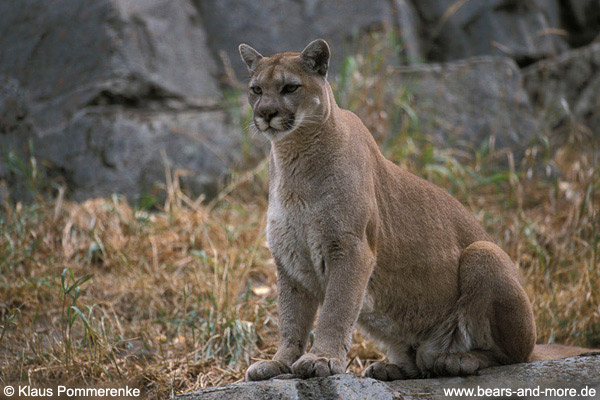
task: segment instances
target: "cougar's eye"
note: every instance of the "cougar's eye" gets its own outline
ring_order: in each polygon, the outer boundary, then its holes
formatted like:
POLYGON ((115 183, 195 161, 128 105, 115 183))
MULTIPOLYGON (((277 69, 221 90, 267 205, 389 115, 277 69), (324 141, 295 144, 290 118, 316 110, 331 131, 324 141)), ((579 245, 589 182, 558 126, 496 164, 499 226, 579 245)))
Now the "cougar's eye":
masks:
POLYGON ((262 94, 262 89, 260 87, 256 86, 253 86, 250 88, 253 93, 258 95, 261 94, 262 94))
POLYGON ((281 91, 281 93, 285 94, 287 93, 291 93, 296 91, 300 85, 299 85, 287 84, 289 85, 285 85, 281 91))

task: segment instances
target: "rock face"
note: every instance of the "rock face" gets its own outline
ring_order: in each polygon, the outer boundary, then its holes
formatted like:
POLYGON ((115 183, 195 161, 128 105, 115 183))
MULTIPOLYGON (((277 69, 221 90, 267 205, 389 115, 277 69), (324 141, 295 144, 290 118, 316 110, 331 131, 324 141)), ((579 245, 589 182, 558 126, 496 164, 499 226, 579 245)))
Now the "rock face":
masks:
POLYGON ((509 56, 521 66, 568 50, 570 43, 580 46, 589 43, 600 30, 598 19, 598 0, 527 0, 523 1, 505 0, 470 1, 442 0, 380 0, 365 2, 354 0, 327 1, 323 0, 281 0, 262 3, 250 0, 194 0, 200 9, 210 38, 209 43, 214 52, 222 52, 228 57, 239 78, 246 78, 246 69, 236 53, 238 44, 245 41, 267 55, 283 51, 300 51, 311 40, 321 36, 329 41, 337 51, 333 55, 332 71, 336 70, 343 56, 339 50, 347 48, 348 40, 364 32, 386 25, 398 29, 400 39, 406 47, 406 62, 411 63, 426 61, 450 61, 480 55, 509 56))
POLYGON ((524 148, 535 136, 537 132, 536 120, 533 115, 528 96, 521 86, 521 73, 514 61, 508 58, 476 57, 467 60, 443 64, 431 64, 414 67, 399 68, 396 77, 398 85, 402 85, 414 96, 413 107, 419 119, 419 129, 424 133, 432 134, 439 145, 463 145, 478 148, 487 140, 495 148, 512 148, 516 150, 524 148))
POLYGON ((222 106, 220 87, 215 78, 217 65, 206 45, 206 36, 196 9, 188 0, 101 0, 92 2, 25 0, 19 3, 1 2, 0 10, 0 74, 16 79, 29 95, 29 117, 35 129, 35 156, 52 163, 50 168, 65 177, 76 198, 122 193, 133 197, 141 192, 150 191, 154 182, 164 181, 166 162, 172 168, 190 171, 187 183, 196 192, 214 192, 229 168, 242 157, 237 150, 242 139, 241 128, 228 119, 227 109, 222 106))
POLYGON ((512 398, 517 395, 519 389, 529 389, 530 393, 525 392, 518 398, 536 398, 551 399, 570 398, 593 399, 600 398, 600 352, 566 359, 512 365, 485 369, 475 376, 463 377, 380 382, 369 378, 363 378, 352 375, 337 375, 327 378, 316 378, 307 380, 293 379, 292 375, 261 382, 241 383, 206 389, 176 396, 177 400, 214 400, 219 399, 242 400, 306 400, 310 399, 335 400, 360 400, 365 399, 382 400, 460 398, 512 398), (450 389, 473 390, 472 394, 444 392, 450 389), (564 396, 564 389, 576 390, 576 395, 564 396), (505 389, 504 393, 492 392, 500 389, 505 389), (513 393, 508 393, 509 388, 513 393))
POLYGON ((552 20, 558 20, 558 8, 556 0, 544 1, 523 1, 519 2, 502 0, 457 2, 453 0, 427 0, 414 2, 429 35, 425 39, 427 43, 426 58, 445 61, 479 55, 499 55, 512 57, 520 64, 559 53, 567 47, 563 38, 551 33, 550 28, 560 28, 556 25, 552 25, 552 20))
POLYGON ((394 26, 397 22, 395 13, 394 2, 387 0, 364 1, 356 0, 329 1, 319 0, 303 0, 299 1, 283 0, 264 2, 249 0, 197 0, 210 35, 212 49, 224 51, 238 75, 243 79, 247 77, 247 69, 237 53, 238 44, 244 42, 250 44, 263 54, 268 55, 286 51, 300 51, 311 41, 320 37, 325 38, 334 49, 331 70, 335 72, 341 60, 344 46, 349 39, 369 29, 379 28, 384 24, 394 26))
MULTIPOLYGON (((333 46, 332 77, 351 48, 348 44, 361 34, 387 26, 394 28, 404 46, 394 63, 415 65, 424 61, 450 61, 476 55, 507 55, 521 65, 563 52, 570 46, 584 46, 600 33, 600 0, 488 0, 484 1, 428 0, 336 0, 276 0, 267 2, 220 0, 101 0, 84 2, 77 0, 24 0, 0 2, 0 80, 4 81, 0 95, 0 145, 22 155, 23 146, 32 141, 35 156, 51 175, 63 176, 75 200, 118 192, 133 197, 152 190, 154 183, 164 181, 165 162, 173 170, 188 170, 184 183, 195 192, 214 193, 232 166, 247 168, 265 152, 266 143, 258 134, 251 143, 241 128, 244 99, 233 101, 221 78, 235 75, 243 82, 248 75, 236 51, 239 42, 247 42, 266 54, 301 49, 312 39, 323 36, 333 46), (255 149, 255 154, 242 153, 240 147, 255 149)), ((529 141, 535 128, 526 98, 518 85, 519 74, 513 62, 476 59, 457 64, 412 67, 401 71, 399 81, 411 83, 423 121, 444 143, 450 134, 473 143, 480 143, 488 134, 496 138, 496 147, 529 141)), ((582 116, 596 130, 593 90, 597 92, 597 50, 566 55, 557 61, 532 66, 527 73, 527 88, 544 105, 564 96, 576 116, 582 116), (579 95, 571 88, 584 83, 579 95)))
POLYGON ((91 2, 64 0, 51 4, 42 0, 25 0, 17 5, 11 2, 3 2, 0 6, 0 45, 3 50, 0 54, 0 73, 17 80, 28 89, 36 106, 34 113, 38 123, 51 128, 65 123, 77 110, 90 105, 142 102, 156 97, 193 102, 197 105, 208 106, 214 104, 219 95, 218 86, 212 77, 216 72, 216 64, 208 54, 205 35, 194 7, 186 1, 147 0, 134 1, 103 0, 91 2))
POLYGON ((583 48, 565 53, 555 59, 542 61, 527 68, 524 72, 525 89, 529 92, 532 101, 547 114, 553 114, 553 124, 560 123, 564 118, 569 118, 590 128, 593 133, 600 136, 600 42, 583 48))
POLYGON ((135 199, 136 192, 151 190, 155 182, 164 180, 167 165, 171 170, 184 169, 191 174, 182 178, 183 184, 194 193, 216 194, 220 177, 224 176, 234 160, 227 150, 236 148, 236 142, 227 124, 225 113, 221 111, 202 112, 186 110, 135 111, 124 109, 107 110, 101 109, 87 109, 74 116, 60 133, 43 136, 38 141, 38 154, 56 166, 63 166, 67 182, 85 196, 105 196, 110 193, 124 193, 135 199))

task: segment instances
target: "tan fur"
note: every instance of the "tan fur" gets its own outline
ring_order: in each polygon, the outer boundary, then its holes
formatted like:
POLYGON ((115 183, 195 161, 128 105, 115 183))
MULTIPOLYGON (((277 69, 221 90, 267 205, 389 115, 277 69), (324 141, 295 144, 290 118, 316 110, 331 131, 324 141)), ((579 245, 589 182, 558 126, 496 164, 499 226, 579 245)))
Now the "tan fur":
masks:
MULTIPOLYGON (((280 343, 273 360, 256 362, 247 371, 247 380, 262 380, 290 371, 303 377, 326 376, 344 372, 353 327, 357 324, 360 329, 386 347, 390 364, 376 363, 367 368, 364 375, 385 380, 432 376, 471 374, 488 366, 529 361, 532 357, 536 334, 532 308, 521 283, 518 269, 505 252, 498 247, 469 212, 444 190, 403 170, 383 157, 371 134, 356 115, 338 107, 326 78, 330 50, 324 40, 313 41, 302 53, 285 53, 266 58, 247 45, 240 45, 240 52, 251 73, 249 100, 254 112, 256 126, 272 141, 267 236, 277 267, 280 343), (314 343, 306 355, 307 340, 320 306, 314 343), (299 87, 286 86, 290 80, 299 87)), ((581 351, 561 348, 552 349, 554 358, 574 354, 581 351)))

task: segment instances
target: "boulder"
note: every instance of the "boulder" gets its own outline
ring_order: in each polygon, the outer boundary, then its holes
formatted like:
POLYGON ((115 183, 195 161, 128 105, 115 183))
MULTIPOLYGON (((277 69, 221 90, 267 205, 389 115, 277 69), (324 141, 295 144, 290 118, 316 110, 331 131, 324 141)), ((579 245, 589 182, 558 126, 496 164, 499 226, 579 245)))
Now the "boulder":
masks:
MULTIPOLYGON (((535 137, 537 130, 537 125, 527 93, 523 90, 520 70, 512 59, 495 57, 475 57, 466 60, 441 64, 430 64, 399 68, 394 76, 395 85, 388 85, 393 92, 394 86, 403 85, 413 98, 411 105, 417 115, 420 132, 433 136, 436 145, 445 146, 451 145, 478 148, 486 141, 495 149, 508 148, 518 153, 526 147, 535 137)), ((394 104, 391 99, 386 104, 394 104)))
POLYGON ((29 92, 28 117, 35 130, 35 156, 51 163, 50 168, 65 177, 76 199, 108 195, 114 192, 132 195, 151 190, 155 181, 164 181, 164 165, 161 154, 165 154, 173 169, 183 169, 191 172, 190 186, 201 192, 214 192, 231 166, 242 159, 238 148, 243 136, 240 125, 231 119, 216 77, 217 65, 206 44, 207 40, 198 11, 189 0, 101 0, 89 2, 75 0, 0 2, 0 74, 8 76, 29 92))
POLYGON ((216 72, 216 65, 206 46, 206 38, 195 8, 186 0, 100 0, 92 2, 82 2, 75 0, 61 0, 50 3, 43 0, 25 0, 17 2, 1 2, 0 10, 0 73, 17 80, 30 92, 35 105, 32 109, 33 117, 45 130, 60 127, 78 109, 97 102, 102 98, 111 102, 135 102, 148 97, 167 97, 189 101, 203 105, 214 105, 220 94, 213 76, 216 72))
POLYGON ((130 200, 135 200, 140 193, 153 191, 155 183, 165 181, 165 170, 183 170, 182 185, 192 193, 204 193, 210 197, 218 192, 220 180, 236 162, 236 141, 227 125, 224 111, 199 112, 186 110, 174 111, 133 111, 125 109, 108 110, 102 107, 98 109, 87 108, 74 116, 63 130, 47 134, 38 140, 36 155, 61 170, 69 187, 76 188, 74 195, 75 200, 118 193, 127 195, 130 200))
POLYGON ((596 136, 600 136, 600 43, 595 43, 585 47, 567 52, 554 59, 541 61, 528 67, 524 71, 524 86, 537 109, 548 117, 552 117, 551 123, 555 125, 566 119, 587 126, 596 136))
POLYGON ((331 66, 330 70, 335 74, 344 56, 349 40, 368 30, 380 28, 384 25, 401 27, 406 39, 411 45, 412 55, 416 56, 418 49, 415 30, 411 5, 404 1, 375 0, 367 2, 358 0, 325 1, 321 0, 281 0, 265 2, 250 0, 196 0, 210 38, 210 45, 215 53, 222 51, 227 57, 238 77, 243 80, 248 79, 248 72, 238 53, 238 45, 243 42, 249 44, 265 55, 288 51, 300 51, 311 41, 317 38, 325 38, 333 48, 331 66))
POLYGON ((490 368, 479 371, 478 375, 464 377, 442 378, 383 382, 347 374, 337 375, 328 378, 298 379, 291 375, 281 376, 268 381, 240 383, 205 389, 175 396, 176 400, 214 400, 219 399, 242 400, 305 400, 311 399, 332 400, 355 400, 369 399, 378 400, 464 398, 512 398, 522 392, 519 398, 533 398, 556 399, 572 398, 591 399, 600 397, 600 352, 566 359, 519 364, 490 368), (565 390, 576 390, 576 395, 565 396, 565 390), (467 390, 474 392, 453 393, 445 391, 452 390, 467 390), (504 389, 504 393, 500 393, 499 389, 504 389))
POLYGON ((497 0, 477 1, 434 0, 414 0, 413 4, 421 17, 425 36, 424 54, 427 59, 437 61, 447 61, 481 55, 509 56, 520 64, 526 64, 536 60, 557 54, 566 49, 567 45, 563 37, 557 34, 559 18, 559 9, 557 0, 531 1, 497 0))
MULTIPOLYGON (((354 0, 327 1, 319 0, 281 0, 268 2, 220 0, 194 0, 201 12, 209 38, 209 46, 217 57, 224 56, 242 81, 248 77, 246 69, 237 52, 237 46, 242 42, 250 44, 266 55, 287 51, 300 51, 309 42, 318 37, 326 39, 333 47, 331 70, 333 74, 337 73, 341 61, 352 49, 347 46, 350 40, 368 31, 386 26, 396 28, 404 48, 405 56, 399 62, 411 64, 421 61, 449 61, 482 55, 508 56, 516 60, 520 66, 566 51, 569 45, 562 15, 569 12, 569 6, 558 0, 529 0, 518 2, 510 0, 467 1, 445 0, 380 0, 365 2, 354 0)), ((590 9, 589 3, 599 0, 574 0, 570 3, 586 3, 585 9, 590 9)))

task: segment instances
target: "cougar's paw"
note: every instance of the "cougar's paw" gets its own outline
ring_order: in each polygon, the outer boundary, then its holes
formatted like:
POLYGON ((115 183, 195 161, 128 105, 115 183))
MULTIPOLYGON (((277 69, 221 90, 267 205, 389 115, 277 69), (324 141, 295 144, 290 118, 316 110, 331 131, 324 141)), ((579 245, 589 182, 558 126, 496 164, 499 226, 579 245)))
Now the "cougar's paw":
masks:
POLYGON ((478 357, 471 353, 452 353, 448 354, 444 353, 439 355, 434 361, 433 368, 435 374, 441 376, 465 376, 474 374, 480 367, 480 361, 478 357))
POLYGON ((259 361, 251 365, 248 369, 245 376, 246 381, 255 381, 266 380, 279 375, 289 373, 291 372, 289 367, 283 363, 279 361, 273 360, 265 360, 263 361, 259 361))
POLYGON ((303 356, 292 365, 292 372, 302 378, 321 377, 325 377, 337 374, 340 374, 345 372, 344 360, 332 358, 319 357, 310 353, 303 356))
POLYGON ((363 376, 383 381, 389 381, 396 380, 407 379, 407 377, 399 366, 395 364, 391 364, 382 362, 375 362, 367 367, 363 373, 363 376))

